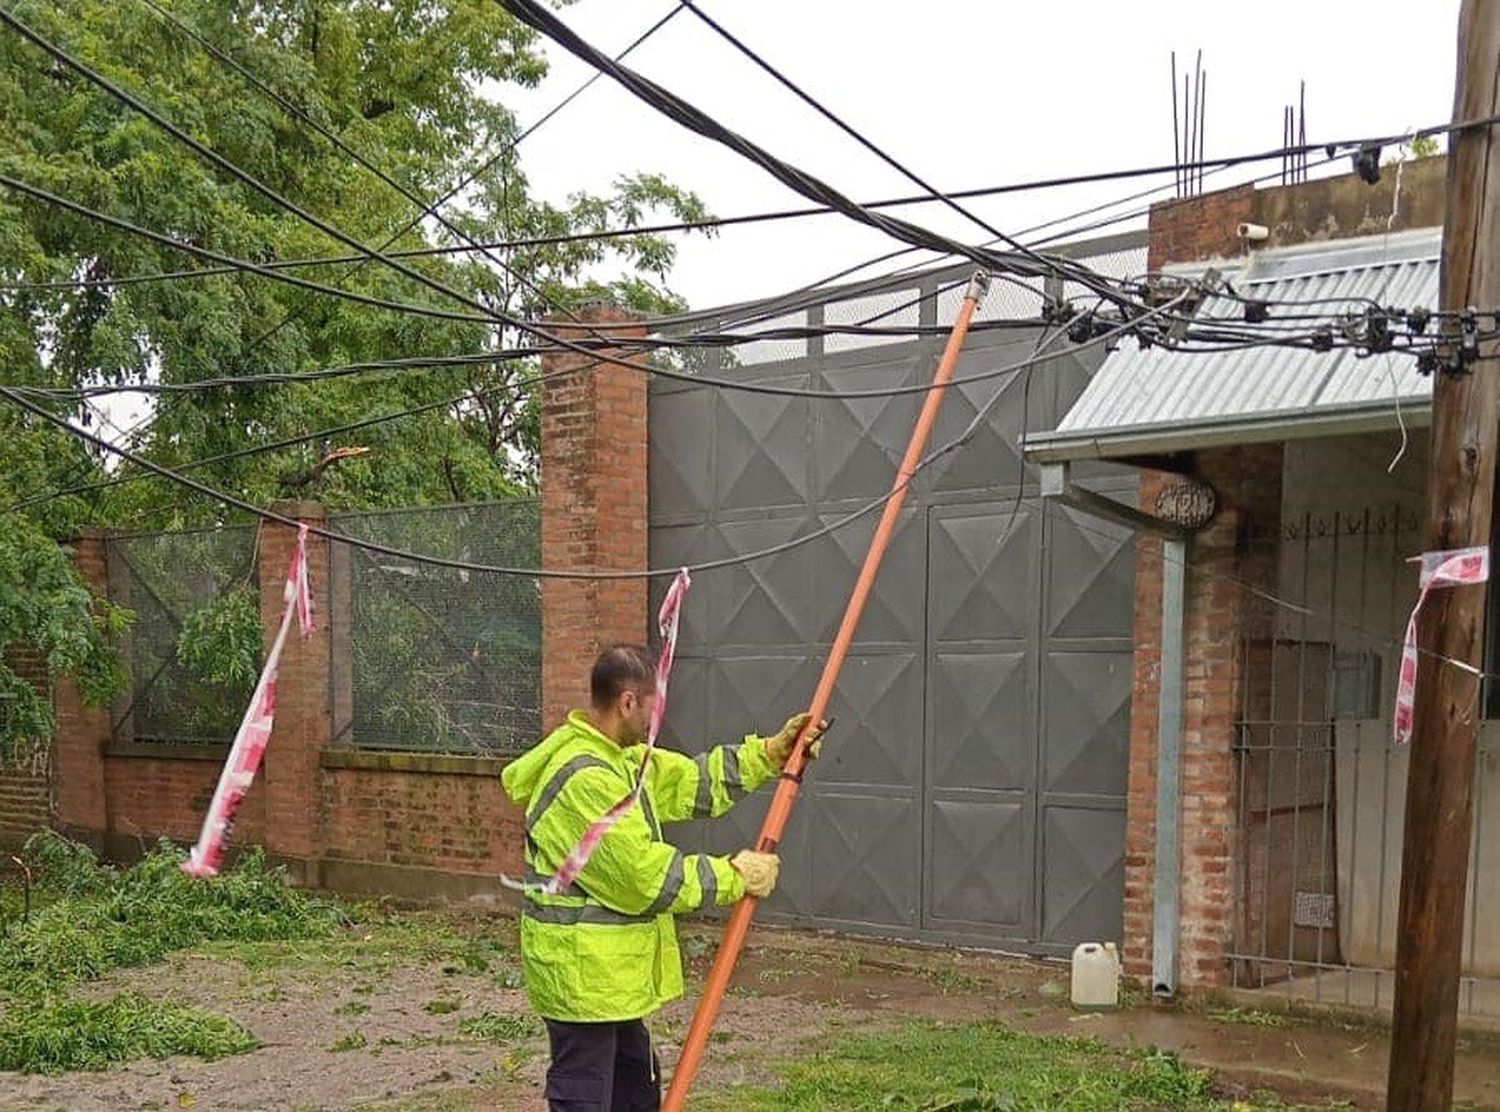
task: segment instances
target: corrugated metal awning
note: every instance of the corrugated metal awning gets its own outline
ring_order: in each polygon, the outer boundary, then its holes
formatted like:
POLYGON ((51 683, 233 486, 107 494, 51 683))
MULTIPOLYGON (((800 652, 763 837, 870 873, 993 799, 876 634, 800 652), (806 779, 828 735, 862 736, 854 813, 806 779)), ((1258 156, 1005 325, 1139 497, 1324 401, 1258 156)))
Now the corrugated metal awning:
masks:
MULTIPOLYGON (((1321 353, 1266 345, 1208 354, 1153 348, 1138 351, 1130 341, 1110 355, 1055 431, 1026 436, 1027 458, 1040 462, 1126 457, 1217 446, 1371 430, 1395 425, 1398 406, 1408 425, 1430 421, 1431 381, 1416 372, 1413 358, 1391 354, 1361 358, 1348 349, 1321 353)), ((1189 274, 1216 264, 1240 296, 1272 303, 1270 326, 1306 333, 1306 323, 1286 319, 1292 313, 1360 314, 1369 300, 1398 308, 1437 307, 1441 228, 1434 228, 1255 252, 1242 263, 1197 264, 1189 274), (1303 310, 1277 302, 1317 303, 1303 310)), ((1222 296, 1208 300, 1198 313, 1199 320, 1243 320, 1243 304, 1222 296)))

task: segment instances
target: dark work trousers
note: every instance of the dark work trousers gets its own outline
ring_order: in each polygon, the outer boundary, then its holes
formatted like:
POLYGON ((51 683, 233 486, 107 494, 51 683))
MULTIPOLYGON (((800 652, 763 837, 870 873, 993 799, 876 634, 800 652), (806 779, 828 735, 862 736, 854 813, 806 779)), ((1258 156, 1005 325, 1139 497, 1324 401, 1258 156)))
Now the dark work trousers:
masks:
POLYGON ((594 1023, 579 1023, 545 1020, 551 1048, 551 1062, 546 1079, 545 1093, 551 1112, 655 1112, 660 1108, 661 1095, 658 1065, 647 1029, 642 1020, 594 1023))

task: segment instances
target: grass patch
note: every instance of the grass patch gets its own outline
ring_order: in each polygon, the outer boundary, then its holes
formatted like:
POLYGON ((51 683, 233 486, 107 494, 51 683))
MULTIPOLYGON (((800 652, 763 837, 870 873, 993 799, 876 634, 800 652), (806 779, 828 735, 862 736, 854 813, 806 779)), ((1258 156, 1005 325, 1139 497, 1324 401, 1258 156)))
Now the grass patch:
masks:
POLYGON ((368 1046, 368 1038, 360 1031, 356 1030, 347 1033, 336 1040, 328 1047, 329 1051, 336 1053, 347 1052, 362 1049, 368 1046))
POLYGON ((244 942, 236 940, 214 941, 198 948, 208 956, 239 962, 250 973, 282 974, 290 970, 310 979, 344 978, 353 973, 359 982, 352 991, 366 996, 378 991, 377 983, 398 970, 416 965, 440 964, 444 975, 456 977, 490 976, 496 983, 520 980, 510 924, 483 923, 477 936, 473 927, 432 912, 399 913, 360 909, 352 927, 308 938, 244 942))
POLYGON ((826 1045, 820 1052, 779 1066, 785 1084, 778 1088, 745 1087, 701 1091, 696 1098, 700 1107, 717 1112, 733 1110, 846 1110, 891 1108, 975 1112, 1066 1110, 1220 1109, 1232 1107, 1214 1100, 1211 1074, 1184 1066, 1175 1056, 1156 1052, 1121 1053, 1093 1040, 1034 1037, 990 1024, 948 1025, 913 1023, 889 1033, 846 1036, 826 1045))
POLYGON ((530 1015, 518 1015, 490 1012, 486 1012, 481 1015, 463 1020, 459 1025, 459 1032, 466 1036, 493 1042, 502 1043, 526 1039, 540 1034, 543 1028, 540 1022, 530 1015))
POLYGON ((1220 1011, 1211 1011, 1207 1013, 1208 1017, 1219 1023, 1268 1028, 1285 1028, 1293 1025, 1293 1019, 1289 1015, 1257 1009, 1236 1007, 1220 1011))
POLYGON ((339 906, 290 888, 279 871, 269 869, 259 852, 248 854, 232 869, 209 881, 190 878, 179 869, 186 853, 165 842, 135 866, 119 871, 98 865, 89 850, 49 833, 32 838, 27 850, 39 864, 40 882, 55 898, 31 916, 29 922, 14 924, 0 942, 0 992, 26 998, 51 994, 78 982, 95 980, 113 970, 156 963, 170 953, 213 940, 253 941, 299 939, 332 934, 345 918, 339 906))
POLYGON ((956 968, 944 968, 938 969, 922 968, 919 975, 925 980, 935 985, 943 995, 972 994, 983 991, 988 985, 984 980, 962 972, 956 968))
POLYGON ((112 1064, 144 1057, 161 1058, 181 1054, 212 1060, 254 1050, 259 1044, 255 1038, 231 1020, 199 1009, 164 1003, 128 992, 103 1002, 48 998, 11 1005, 0 1022, 0 1070, 33 1073, 59 1073, 78 1070, 101 1070, 112 1064))

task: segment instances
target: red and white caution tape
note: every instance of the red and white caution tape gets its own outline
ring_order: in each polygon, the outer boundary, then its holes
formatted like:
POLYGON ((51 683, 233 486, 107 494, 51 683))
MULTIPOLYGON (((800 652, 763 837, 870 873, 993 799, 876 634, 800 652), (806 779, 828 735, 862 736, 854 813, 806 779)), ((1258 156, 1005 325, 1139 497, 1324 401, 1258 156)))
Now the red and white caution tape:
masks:
POLYGON ((284 609, 281 623, 246 712, 239 727, 213 797, 200 836, 181 868, 190 875, 202 878, 218 874, 238 810, 252 784, 270 738, 274 721, 279 660, 294 614, 305 639, 315 630, 307 567, 306 544, 307 528, 300 527, 284 590, 284 609))
MULTIPOLYGON (((1484 583, 1489 579, 1489 546, 1479 546, 1466 549, 1427 553, 1416 559, 1421 563, 1419 596, 1409 619, 1404 638, 1393 723, 1395 744, 1401 745, 1410 742, 1414 726, 1416 681, 1419 655, 1417 623, 1419 613, 1431 590, 1484 583)), ((1447 662, 1478 674, 1478 670, 1460 660, 1447 662)))
POLYGON ((555 875, 542 884, 526 884, 502 877, 502 883, 511 889, 536 891, 550 896, 565 893, 580 873, 607 832, 638 802, 645 785, 647 772, 667 706, 668 681, 675 653, 681 605, 691 584, 691 577, 686 569, 682 569, 675 578, 664 599, 658 615, 658 627, 662 644, 656 666, 654 703, 648 729, 648 736, 639 774, 632 790, 589 827, 578 844, 570 851, 555 875))

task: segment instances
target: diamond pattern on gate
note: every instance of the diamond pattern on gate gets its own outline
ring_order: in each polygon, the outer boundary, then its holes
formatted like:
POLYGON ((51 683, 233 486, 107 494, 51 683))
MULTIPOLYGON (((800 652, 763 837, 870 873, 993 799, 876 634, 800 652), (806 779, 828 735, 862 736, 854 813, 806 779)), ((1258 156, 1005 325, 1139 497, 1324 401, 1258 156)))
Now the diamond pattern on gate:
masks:
POLYGON ((784 505, 806 501, 806 440, 807 400, 803 398, 721 391, 719 395, 716 450, 717 490, 720 505, 739 507, 784 505))
POLYGON ((932 845, 929 880, 931 895, 929 913, 936 918, 971 922, 1020 925, 1024 913, 1019 893, 1030 890, 1031 865, 1025 833, 1025 808, 1013 802, 967 800, 935 800, 930 806, 932 845))
MULTIPOLYGON (((1031 427, 1032 423, 1022 421, 1021 407, 1026 393, 1023 373, 954 386, 945 393, 929 450, 939 448, 967 431, 979 410, 1001 395, 963 447, 938 459, 931 468, 937 476, 930 480, 937 490, 980 489, 1015 485, 1022 475, 1021 459, 1016 447, 1024 427, 1031 427)), ((984 352, 984 358, 962 361, 957 377, 971 375, 1024 358, 1030 346, 1012 345, 984 352)), ((1034 413, 1039 408, 1040 394, 1034 382, 1028 404, 1034 413)))
MULTIPOLYGON (((722 540, 710 526, 699 524, 677 526, 655 526, 650 531, 649 565, 655 568, 675 568, 707 562, 724 555, 722 540)), ((703 649, 708 643, 711 608, 716 597, 722 593, 728 576, 725 570, 713 569, 694 576, 695 589, 689 592, 681 608, 678 645, 680 656, 703 649)), ((656 615, 672 581, 667 576, 651 580, 648 595, 648 613, 656 615)))
POLYGON ((820 784, 882 784, 908 786, 916 783, 923 728, 922 701, 923 692, 921 660, 915 653, 888 656, 854 655, 847 660, 828 712, 837 719, 835 732, 826 743, 815 774, 820 784))
POLYGON ((818 799, 821 819, 813 849, 814 874, 818 880, 815 914, 875 924, 902 925, 913 923, 916 914, 915 869, 916 831, 911 827, 915 809, 910 799, 882 797, 831 795, 820 791, 818 799))
POLYGON ((1044 903, 1043 939, 1048 942, 1072 944, 1099 938, 1102 924, 1109 924, 1107 937, 1118 937, 1123 895, 1124 811, 1049 808, 1046 813, 1044 878, 1041 887, 1044 903))
POLYGON ((649 505, 657 514, 668 507, 674 517, 697 517, 707 513, 714 504, 713 470, 711 452, 712 438, 704 434, 710 427, 715 399, 712 390, 701 389, 652 395, 650 402, 651 414, 649 445, 649 505))
POLYGON ((1054 652, 1044 655, 1045 780, 1048 791, 1124 795, 1133 681, 1132 656, 1129 652, 1097 653, 1054 652))
MULTIPOLYGON (((803 549, 792 550, 729 568, 723 574, 721 593, 712 602, 715 641, 720 644, 767 646, 799 645, 806 641, 811 609, 811 571, 803 549)), ((801 516, 719 525, 718 531, 726 553, 755 551, 791 540, 808 526, 801 516)))
POLYGON ((708 661, 679 655, 675 660, 671 674, 672 684, 659 744, 663 747, 695 755, 711 747, 716 741, 708 735, 708 661))
POLYGON ((1058 637, 1129 636, 1133 626, 1134 543, 1130 530, 1093 518, 1084 518, 1068 509, 1059 514, 1049 514, 1048 559, 1050 570, 1048 596, 1048 622, 1050 634, 1058 637))
POLYGON ((941 518, 934 521, 931 586, 935 623, 932 635, 935 640, 1026 639, 1033 624, 1035 593, 1029 580, 1030 553, 1034 523, 1030 509, 1023 504, 1012 520, 1009 512, 941 518), (1017 567, 1027 570, 1025 579, 999 574, 1017 567))
POLYGON ((934 719, 930 742, 931 786, 943 788, 980 788, 1000 790, 1027 790, 1034 781, 1031 745, 1027 656, 1020 652, 1003 654, 940 655, 929 673, 936 688, 931 697, 934 719))
POLYGON ((793 714, 806 709, 817 677, 811 661, 801 655, 720 659, 709 662, 715 681, 713 690, 714 720, 717 728, 727 731, 730 741, 751 732, 773 733, 793 714))
MULTIPOLYGON (((924 611, 924 553, 921 546, 921 517, 910 510, 901 516, 856 632, 856 643, 885 642, 915 642, 921 640, 924 611)), ((819 640, 832 642, 842 618, 852 589, 857 580, 877 524, 874 514, 864 519, 837 531, 820 543, 811 562, 814 566, 815 586, 813 601, 819 622, 815 629, 819 640)), ((840 515, 824 515, 818 519, 819 526, 827 526, 838 520, 840 515)))
MULTIPOLYGON (((890 489, 921 405, 920 394, 882 398, 844 398, 826 403, 815 423, 818 494, 821 498, 872 497, 890 489)), ((826 387, 830 392, 873 387, 888 388, 916 381, 911 369, 914 361, 908 358, 897 363, 825 375, 826 387)))

